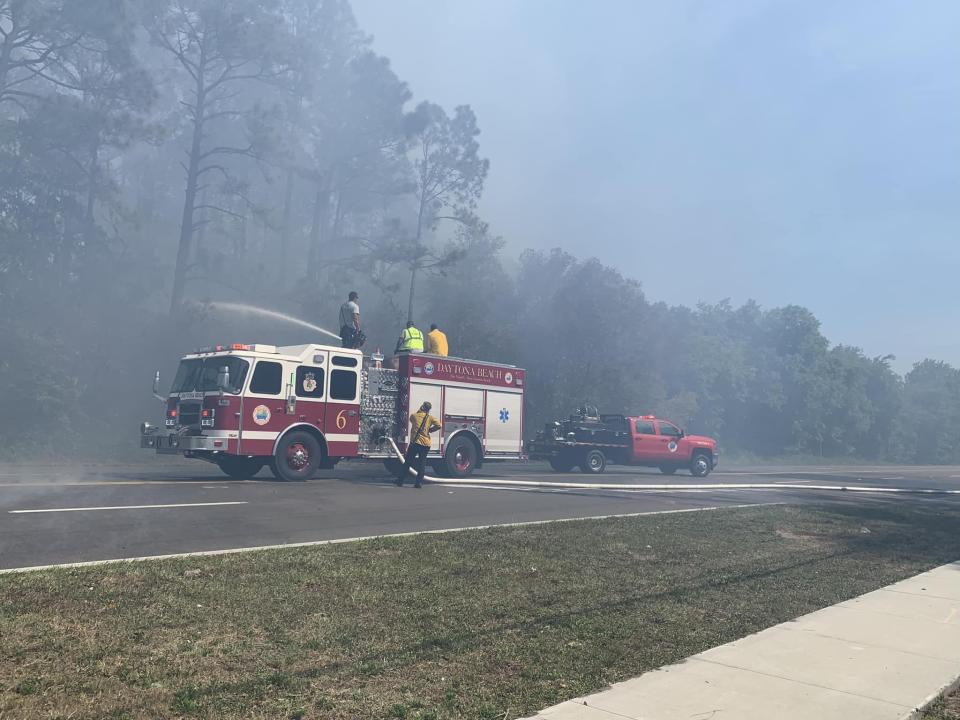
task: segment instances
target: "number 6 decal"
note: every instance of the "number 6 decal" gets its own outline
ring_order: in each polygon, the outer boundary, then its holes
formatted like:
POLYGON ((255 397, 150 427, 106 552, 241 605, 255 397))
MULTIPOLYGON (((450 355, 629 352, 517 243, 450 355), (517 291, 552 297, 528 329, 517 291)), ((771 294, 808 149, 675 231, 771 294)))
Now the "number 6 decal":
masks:
POLYGON ((345 416, 346 410, 341 410, 336 417, 336 425, 337 429, 343 430, 347 425, 347 421, 345 416))

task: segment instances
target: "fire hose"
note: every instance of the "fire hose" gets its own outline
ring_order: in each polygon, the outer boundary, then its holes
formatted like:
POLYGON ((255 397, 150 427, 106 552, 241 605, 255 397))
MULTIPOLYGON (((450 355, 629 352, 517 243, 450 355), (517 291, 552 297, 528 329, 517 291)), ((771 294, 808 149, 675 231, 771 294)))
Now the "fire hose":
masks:
MULTIPOLYGON (((816 485, 793 483, 723 483, 701 484, 630 484, 557 482, 522 480, 451 478, 438 478, 425 475, 424 479, 429 482, 450 485, 477 485, 511 487, 522 487, 591 490, 668 491, 689 490, 807 490, 931 495, 960 495, 960 490, 921 488, 893 488, 877 486, 847 485, 816 485)), ((405 462, 405 457, 392 438, 384 437, 391 446, 399 461, 405 462)), ((417 475, 413 468, 407 468, 410 475, 417 475)))

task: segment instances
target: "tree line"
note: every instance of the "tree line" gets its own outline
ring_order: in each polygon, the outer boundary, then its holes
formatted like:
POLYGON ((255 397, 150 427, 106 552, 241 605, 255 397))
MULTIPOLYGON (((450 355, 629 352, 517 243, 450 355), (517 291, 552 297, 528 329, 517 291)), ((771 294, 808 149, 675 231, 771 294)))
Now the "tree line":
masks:
POLYGON ((927 359, 902 378, 891 369, 889 356, 869 358, 856 348, 828 343, 811 312, 797 306, 765 310, 754 303, 672 307, 648 300, 637 282, 600 263, 559 250, 510 255, 477 210, 490 164, 481 151, 478 119, 467 104, 449 110, 429 101, 413 102, 412 93, 358 25, 347 0, 0 0, 0 324, 6 347, 0 359, 0 388, 8 409, 0 418, 4 455, 53 454, 133 445, 137 419, 157 414, 147 391, 155 367, 168 374, 178 356, 196 346, 231 340, 303 342, 299 330, 220 315, 211 301, 237 301, 289 312, 336 331, 336 310, 349 290, 359 290, 368 347, 390 349, 405 319, 442 325, 456 355, 509 362, 528 368, 528 429, 590 401, 609 413, 658 413, 699 432, 715 435, 726 449, 765 457, 794 453, 915 462, 960 461, 960 375, 949 365, 927 359))

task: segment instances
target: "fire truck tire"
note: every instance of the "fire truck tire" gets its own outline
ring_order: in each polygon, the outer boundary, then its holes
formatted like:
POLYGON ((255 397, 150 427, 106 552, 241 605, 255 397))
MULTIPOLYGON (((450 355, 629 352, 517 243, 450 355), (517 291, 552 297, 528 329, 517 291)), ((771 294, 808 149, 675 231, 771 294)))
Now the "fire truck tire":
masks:
POLYGON ((262 469, 265 463, 262 459, 256 458, 240 457, 231 455, 218 458, 216 463, 223 473, 231 478, 240 480, 252 478, 262 469))
POLYGON ((695 477, 706 477, 712 469, 712 463, 707 453, 699 452, 694 454, 691 461, 690 470, 691 474, 695 477))
POLYGON ((552 457, 548 461, 553 471, 560 473, 569 473, 576 465, 576 461, 572 458, 565 456, 558 456, 552 457))
POLYGON ((431 468, 435 476, 442 477, 446 477, 447 470, 446 466, 446 462, 443 460, 431 462, 431 468))
POLYGON ((581 473, 590 474, 599 474, 604 472, 607 463, 607 459, 602 451, 598 449, 593 449, 586 452, 580 464, 581 473))
POLYGON ((672 465, 660 465, 659 468, 660 472, 665 475, 673 475, 677 472, 678 468, 672 465))
POLYGON ((277 479, 287 481, 302 481, 308 479, 314 474, 322 460, 323 451, 317 439, 309 433, 300 431, 294 431, 284 436, 277 447, 274 457, 270 464, 272 472, 277 479))
POLYGON ((444 455, 444 461, 445 475, 452 478, 460 478, 470 476, 478 464, 478 456, 477 447, 471 439, 462 435, 457 435, 447 445, 444 455))

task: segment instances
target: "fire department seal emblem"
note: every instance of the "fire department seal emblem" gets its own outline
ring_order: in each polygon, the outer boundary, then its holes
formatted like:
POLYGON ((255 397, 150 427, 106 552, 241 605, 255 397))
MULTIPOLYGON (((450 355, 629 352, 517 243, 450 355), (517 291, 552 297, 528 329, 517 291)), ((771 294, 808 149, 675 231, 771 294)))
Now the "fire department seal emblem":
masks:
POLYGON ((269 408, 265 405, 259 405, 254 409, 252 414, 253 420, 257 425, 261 426, 265 425, 270 421, 271 415, 269 408))
POLYGON ((424 372, 428 375, 433 375, 435 370, 434 363, 427 361, 424 366, 424 372))
POLYGON ((504 380, 507 385, 512 384, 514 379, 512 373, 508 372, 504 375, 504 380))
POLYGON ((670 441, 667 446, 668 451, 672 453, 676 453, 678 449, 678 445, 676 441, 670 441))
POLYGON ((306 373, 302 384, 303 386, 303 390, 307 393, 313 393, 317 388, 317 382, 313 373, 306 373))

